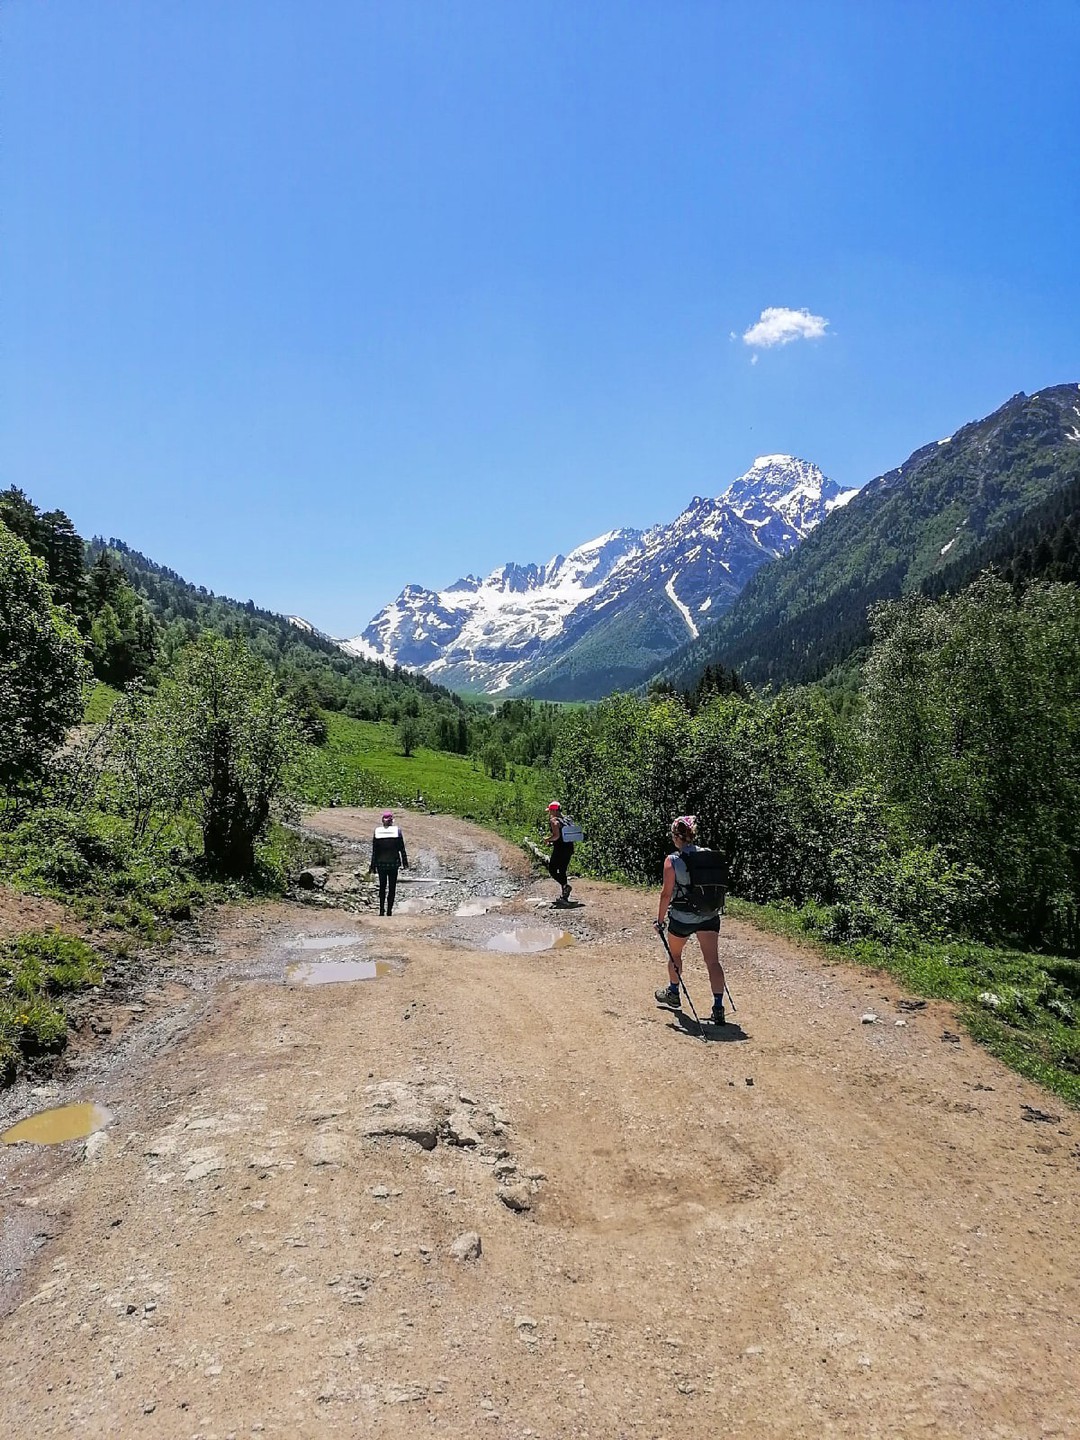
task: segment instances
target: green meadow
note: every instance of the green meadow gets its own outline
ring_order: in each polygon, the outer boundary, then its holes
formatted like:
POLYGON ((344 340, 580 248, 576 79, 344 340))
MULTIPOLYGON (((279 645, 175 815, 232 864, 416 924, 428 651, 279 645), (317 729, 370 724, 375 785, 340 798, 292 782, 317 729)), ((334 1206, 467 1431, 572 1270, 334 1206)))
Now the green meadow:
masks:
POLYGON ((328 732, 326 743, 309 753, 302 797, 312 805, 388 806, 415 807, 422 800, 428 809, 453 814, 488 825, 511 838, 520 839, 525 831, 535 831, 542 822, 552 782, 545 770, 531 766, 508 764, 503 778, 492 778, 480 757, 454 754, 419 745, 409 757, 403 753, 398 730, 389 723, 356 720, 344 715, 326 713, 328 732))

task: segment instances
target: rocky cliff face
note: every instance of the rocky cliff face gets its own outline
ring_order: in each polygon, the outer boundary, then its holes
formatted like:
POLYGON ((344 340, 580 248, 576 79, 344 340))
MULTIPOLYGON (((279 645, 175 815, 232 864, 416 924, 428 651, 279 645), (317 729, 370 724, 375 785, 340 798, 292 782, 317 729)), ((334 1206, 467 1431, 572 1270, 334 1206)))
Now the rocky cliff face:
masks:
POLYGON ((506 564, 482 579, 470 574, 440 592, 410 584, 344 647, 354 654, 416 668, 445 684, 494 694, 512 691, 563 699, 592 699, 614 688, 634 684, 732 602, 760 565, 792 550, 828 513, 856 493, 842 490, 810 462, 776 455, 760 458, 718 498, 696 497, 675 520, 644 531, 616 529, 543 564, 506 564))

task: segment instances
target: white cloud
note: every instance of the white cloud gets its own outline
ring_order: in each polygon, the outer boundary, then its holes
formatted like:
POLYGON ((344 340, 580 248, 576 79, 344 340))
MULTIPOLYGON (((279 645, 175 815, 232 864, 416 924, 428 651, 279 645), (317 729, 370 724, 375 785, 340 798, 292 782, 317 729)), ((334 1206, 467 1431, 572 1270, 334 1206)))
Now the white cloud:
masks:
POLYGON ((768 307, 762 311, 759 320, 745 331, 742 337, 744 343, 756 349, 785 345, 800 339, 816 339, 824 336, 829 323, 826 318, 813 314, 807 309, 796 310, 784 307, 768 307))

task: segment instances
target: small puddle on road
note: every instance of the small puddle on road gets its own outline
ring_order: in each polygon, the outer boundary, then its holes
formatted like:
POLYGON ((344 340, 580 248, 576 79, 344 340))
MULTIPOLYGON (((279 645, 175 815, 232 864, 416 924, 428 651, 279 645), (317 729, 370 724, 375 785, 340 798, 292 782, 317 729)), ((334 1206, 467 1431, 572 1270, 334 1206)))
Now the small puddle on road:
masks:
POLYGON ((94 1103, 75 1103, 47 1109, 24 1119, 0 1134, 0 1142, 7 1144, 27 1143, 49 1145, 87 1137, 109 1125, 113 1118, 112 1113, 104 1107, 94 1103))
POLYGON ((384 978, 396 972, 388 962, 375 960, 344 961, 311 961, 295 962, 286 968, 285 984, 311 986, 384 978))
POLYGON ((466 901, 459 905, 454 912, 455 917, 475 917, 483 915, 494 909, 500 908, 502 904, 501 899, 489 899, 485 900, 474 900, 466 901))
POLYGON ((523 929, 496 933, 486 943, 485 948, 492 951, 515 954, 536 953, 552 949, 568 947, 574 943, 573 936, 566 932, 548 928, 523 929))
POLYGON ((341 948, 364 944, 364 937, 357 933, 331 933, 323 934, 302 935, 287 943, 287 949, 320 951, 328 949, 341 948))
POLYGON ((400 899, 395 902, 394 914, 412 915, 433 913, 434 905, 433 900, 426 898, 417 898, 415 899, 400 899))

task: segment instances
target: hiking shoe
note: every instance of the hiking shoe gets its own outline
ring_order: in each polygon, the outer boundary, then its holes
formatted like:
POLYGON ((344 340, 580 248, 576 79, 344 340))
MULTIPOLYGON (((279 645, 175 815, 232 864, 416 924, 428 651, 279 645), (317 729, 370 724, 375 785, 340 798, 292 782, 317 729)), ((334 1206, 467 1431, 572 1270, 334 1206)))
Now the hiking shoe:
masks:
POLYGON ((673 1010, 681 1010, 681 996, 678 990, 673 992, 666 986, 654 992, 656 1003, 661 1006, 673 1010))
POLYGON ((714 1002, 711 1017, 711 1024, 722 1027, 727 1024, 724 1006, 721 1002, 714 1002))
POLYGON ((571 885, 568 883, 562 886, 562 895, 561 897, 564 903, 569 901, 572 889, 571 885))

